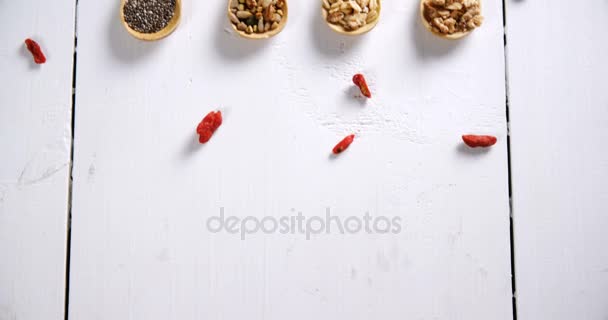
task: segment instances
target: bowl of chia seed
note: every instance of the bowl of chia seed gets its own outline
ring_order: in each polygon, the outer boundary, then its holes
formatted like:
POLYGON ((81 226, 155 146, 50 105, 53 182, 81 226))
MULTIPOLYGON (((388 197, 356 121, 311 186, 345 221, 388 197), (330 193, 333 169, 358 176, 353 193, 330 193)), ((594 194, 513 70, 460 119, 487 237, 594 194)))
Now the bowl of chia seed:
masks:
POLYGON ((126 30, 137 39, 149 41, 159 40, 171 34, 176 28, 179 23, 181 15, 181 0, 122 0, 120 11, 120 18, 126 30))

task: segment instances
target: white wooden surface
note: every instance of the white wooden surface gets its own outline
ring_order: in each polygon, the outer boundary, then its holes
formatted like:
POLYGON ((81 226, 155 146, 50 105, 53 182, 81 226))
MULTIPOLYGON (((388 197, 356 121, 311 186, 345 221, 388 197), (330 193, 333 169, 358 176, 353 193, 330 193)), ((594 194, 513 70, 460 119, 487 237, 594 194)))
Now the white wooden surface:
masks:
POLYGON ((554 319, 608 320, 608 251, 605 247, 608 241, 608 154, 604 148, 608 139, 608 100, 605 77, 608 73, 606 54, 608 47, 604 30, 608 27, 608 2, 603 0, 586 1, 574 10, 564 1, 511 1, 507 3, 507 22, 509 71, 514 230, 519 320, 554 319), (565 17, 572 17, 572 25, 565 26, 561 20, 565 17))
POLYGON ((70 306, 70 319, 385 319, 511 319, 511 299, 503 36, 501 1, 485 1, 486 25, 463 42, 445 42, 430 35, 418 22, 417 3, 385 0, 382 21, 372 33, 357 39, 336 36, 323 24, 317 2, 291 0, 289 23, 282 33, 271 41, 252 42, 237 38, 227 27, 223 1, 185 1, 183 22, 175 33, 159 43, 142 43, 130 38, 117 21, 118 1, 82 1, 79 5, 79 32, 70 306), (307 242, 302 235, 253 235, 244 241, 229 233, 211 234, 205 228, 206 218, 218 214, 220 207, 232 216, 283 216, 299 211, 306 215, 324 215, 327 206, 337 215, 403 216, 404 232, 399 235, 321 235, 307 242), (198 145, 193 131, 201 118, 215 107, 224 110, 226 121, 207 146, 198 145), (498 135, 499 144, 487 152, 470 152, 460 146, 461 133, 480 132, 498 135), (354 97, 350 77, 359 70, 366 74, 376 97, 365 103, 354 97), (334 160, 328 156, 334 144, 351 131, 359 135, 351 149, 334 160))
MULTIPOLYGON (((129 38, 117 22, 117 2, 81 2, 74 231, 70 314, 72 319, 326 318, 511 319, 510 300, 503 75, 500 2, 489 2, 484 9, 488 23, 463 43, 440 42, 421 29, 411 5, 388 3, 379 27, 366 37, 355 39, 337 37, 324 28, 313 5, 293 2, 289 26, 278 38, 262 43, 245 42, 227 33, 222 5, 186 2, 185 20, 175 34, 161 43, 145 44, 129 38), (238 216, 291 215, 293 210, 323 216, 328 205, 338 215, 401 215, 405 226, 401 236, 320 236, 307 242, 302 236, 256 235, 245 241, 228 234, 211 234, 205 230, 205 219, 225 207, 227 213, 238 216), (197 146, 193 130, 200 118, 216 106, 224 109, 227 121, 208 146, 197 146), (458 135, 468 130, 498 134, 500 143, 487 154, 468 153, 458 147, 458 135), (368 76, 376 97, 365 105, 353 97, 349 77, 362 69, 368 76), (336 142, 352 130, 359 135, 353 147, 338 159, 330 160, 327 153, 336 142)), ((602 148, 607 136, 608 100, 602 95, 606 45, 602 40, 608 3, 597 0, 579 8, 576 27, 562 28, 563 18, 572 14, 569 8, 549 1, 507 1, 513 199, 515 231, 518 319, 608 319, 608 258, 605 243, 608 158, 602 148)), ((11 27, 0 30, 0 148, 4 154, 0 177, 0 319, 63 319, 65 264, 74 2, 0 1, 0 18, 11 27), (50 62, 37 68, 22 45, 28 35, 42 42, 50 62)))
POLYGON ((0 31, 0 153, 2 158, 0 168, 0 320, 36 320, 43 319, 56 320, 63 319, 65 286, 65 262, 68 208, 68 182, 71 136, 72 67, 74 42, 74 1, 46 1, 24 0, 18 2, 2 0, 0 4, 0 20, 3 26, 0 31), (40 66, 35 65, 30 54, 25 48, 24 41, 28 36, 40 42, 48 58, 47 64, 40 66))

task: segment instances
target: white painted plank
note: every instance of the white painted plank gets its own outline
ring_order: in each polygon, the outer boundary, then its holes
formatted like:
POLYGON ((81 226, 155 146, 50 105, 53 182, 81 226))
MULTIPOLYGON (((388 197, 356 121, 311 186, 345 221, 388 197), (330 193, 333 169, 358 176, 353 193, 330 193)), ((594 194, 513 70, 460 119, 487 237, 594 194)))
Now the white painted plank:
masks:
POLYGON ((445 42, 430 35, 419 24, 415 3, 385 0, 383 20, 372 33, 357 39, 332 35, 321 19, 318 4, 291 0, 289 24, 281 34, 268 42, 252 42, 237 38, 227 28, 224 3, 185 1, 185 17, 176 33, 159 43, 141 43, 129 37, 117 20, 117 1, 84 1, 79 6, 79 63, 78 67, 70 319, 372 319, 511 319, 511 302, 503 36, 501 1, 488 1, 484 8, 488 23, 464 42, 445 42), (230 216, 287 216, 297 212, 324 217, 326 206, 337 216, 402 216, 404 231, 398 235, 320 235, 307 242, 304 235, 256 234, 241 242, 238 235, 207 232, 206 219, 219 214, 221 206, 230 216), (202 117, 213 108, 224 108, 226 121, 207 146, 198 145, 193 131, 202 117), (485 153, 472 153, 460 147, 460 135, 465 132, 495 133, 500 140, 497 146, 485 153), (365 106, 354 98, 350 77, 359 70, 367 75, 375 95, 365 106), (352 147, 337 159, 328 158, 333 145, 351 131, 359 135, 352 147))
POLYGON ((608 2, 601 0, 589 0, 574 9, 564 1, 509 1, 507 9, 512 151, 513 204, 518 307, 519 320, 551 319, 575 319, 608 320, 608 251, 604 247, 608 240, 608 153, 604 147, 608 138, 608 98, 606 94, 604 77, 608 74, 608 64, 605 59, 608 46, 604 32, 608 26, 608 2))
POLYGON ((4 26, 0 30, 0 145, 2 160, 0 168, 0 320, 14 320, 63 319, 65 286, 66 230, 68 211, 68 196, 71 125, 72 72, 74 33, 74 1, 46 1, 25 0, 21 1, 0 1, 0 20, 4 26), (25 48, 24 40, 29 37, 37 40, 45 51, 48 60, 46 64, 38 66, 33 63, 31 55, 25 48))

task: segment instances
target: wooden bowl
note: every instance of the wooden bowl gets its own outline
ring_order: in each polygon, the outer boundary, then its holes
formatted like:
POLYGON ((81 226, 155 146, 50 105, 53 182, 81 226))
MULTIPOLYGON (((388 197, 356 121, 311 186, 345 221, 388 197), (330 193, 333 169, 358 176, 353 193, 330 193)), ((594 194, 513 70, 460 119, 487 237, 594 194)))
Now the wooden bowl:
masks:
POLYGON ((281 8, 284 14, 279 25, 276 29, 272 30, 262 33, 253 33, 249 34, 243 31, 238 30, 236 25, 230 20, 231 6, 231 1, 233 0, 228 0, 227 16, 230 24, 233 28, 236 33, 242 37, 248 39, 258 40, 267 39, 272 37, 276 35, 282 31, 287 23, 288 17, 288 2, 289 1, 285 0, 285 4, 283 8, 281 8))
MULTIPOLYGON (((422 22, 426 29, 430 31, 433 34, 441 38, 452 40, 455 40, 460 39, 466 36, 471 33, 474 29, 469 30, 465 32, 458 32, 451 34, 445 34, 438 32, 434 32, 433 28, 429 22, 428 22, 424 16, 424 3, 428 1, 429 0, 421 0, 420 3, 420 16, 422 20, 422 22)), ((481 0, 480 1, 480 8, 481 6, 481 0)))
POLYGON ((135 30, 131 28, 125 20, 124 13, 124 7, 127 0, 121 0, 120 11, 120 18, 125 29, 134 37, 140 40, 149 41, 154 41, 162 39, 168 36, 175 30, 179 23, 181 19, 181 9, 182 5, 181 0, 176 0, 174 15, 167 25, 161 30, 157 32, 153 33, 142 33, 135 30))
POLYGON ((340 34, 352 36, 362 35, 372 30, 376 26, 379 21, 381 13, 382 5, 381 0, 378 0, 378 16, 372 22, 367 24, 360 28, 355 30, 347 30, 340 25, 333 24, 327 21, 328 12, 323 8, 323 1, 321 1, 321 9, 323 18, 327 25, 334 31, 340 34))

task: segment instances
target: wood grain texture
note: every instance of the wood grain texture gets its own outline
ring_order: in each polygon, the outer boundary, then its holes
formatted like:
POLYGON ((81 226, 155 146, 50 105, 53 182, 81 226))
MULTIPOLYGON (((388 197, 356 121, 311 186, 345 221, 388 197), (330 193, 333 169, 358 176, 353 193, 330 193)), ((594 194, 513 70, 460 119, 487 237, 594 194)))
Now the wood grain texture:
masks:
POLYGON ((503 34, 501 1, 484 1, 485 25, 460 43, 435 38, 420 24, 417 1, 385 1, 380 22, 371 33, 357 38, 340 36, 324 25, 317 2, 291 1, 289 22, 283 32, 268 41, 248 41, 232 33, 223 1, 184 1, 181 26, 169 37, 157 43, 138 42, 124 31, 116 14, 118 1, 82 1, 79 5, 79 47, 74 182, 70 319, 243 319, 512 319, 511 302, 503 34), (301 235, 252 235, 244 241, 229 233, 212 234, 205 229, 205 219, 218 214, 221 207, 231 216, 281 216, 295 214, 324 216, 327 206, 336 215, 402 216, 405 231, 398 235, 320 235, 308 241, 301 235), (206 146, 198 145, 194 130, 205 114, 220 107, 224 112, 224 124, 206 146), (461 133, 497 134, 500 143, 483 153, 461 147, 461 133), (365 72, 375 97, 368 101, 359 99, 350 78, 357 72, 365 72), (338 158, 329 158, 332 147, 352 131, 359 136, 350 148, 338 158))
POLYGON ((74 46, 74 1, 46 1, 25 0, 21 1, 0 1, 0 20, 4 26, 0 30, 0 147, 2 158, 0 169, 0 320, 56 320, 63 319, 65 282, 66 236, 67 232, 69 171, 71 132, 72 69, 74 46), (47 57, 47 63, 40 66, 34 64, 31 54, 25 49, 24 40, 29 37, 39 42, 47 57))
POLYGON ((520 320, 553 319, 573 319, 608 320, 608 251, 604 248, 608 240, 608 154, 604 147, 608 138, 608 101, 604 78, 608 73, 608 65, 605 58, 608 47, 604 31, 608 25, 608 2, 601 0, 584 1, 584 5, 576 6, 573 26, 566 27, 563 22, 564 17, 572 16, 573 8, 564 1, 509 1, 507 8, 512 160, 513 208, 518 311, 520 320))

